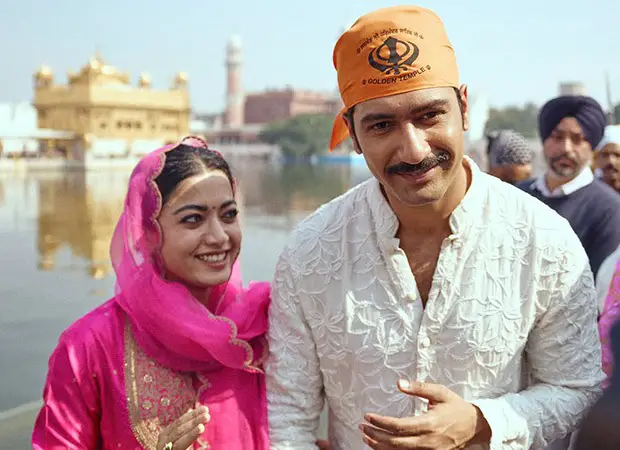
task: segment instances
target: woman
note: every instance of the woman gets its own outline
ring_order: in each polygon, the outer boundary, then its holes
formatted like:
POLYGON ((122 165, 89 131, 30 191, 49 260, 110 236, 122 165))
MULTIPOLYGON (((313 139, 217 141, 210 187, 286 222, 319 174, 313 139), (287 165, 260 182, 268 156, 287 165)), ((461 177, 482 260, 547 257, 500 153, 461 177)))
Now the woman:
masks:
POLYGON ((205 142, 197 138, 186 138, 179 144, 165 147, 144 157, 131 174, 124 210, 112 239, 111 256, 117 279, 117 296, 77 321, 63 333, 51 358, 44 393, 44 405, 36 421, 32 441, 34 449, 173 449, 200 448, 240 450, 268 449, 268 441, 264 381, 261 370, 261 362, 266 353, 264 334, 267 327, 268 283, 257 283, 243 290, 237 263, 241 241, 234 182, 228 165, 220 154, 208 149, 205 142))
MULTIPOLYGON (((618 425, 620 421, 620 374, 616 371, 609 379, 610 383, 603 395, 591 409, 587 415, 577 436, 573 450, 618 450, 620 446, 620 429, 618 425)), ((609 340, 609 356, 613 358, 617 366, 620 362, 620 321, 610 329, 609 340)))
POLYGON ((599 320, 599 330, 602 346, 602 367, 607 376, 607 380, 604 385, 607 387, 614 373, 614 356, 610 338, 611 330, 615 324, 620 323, 620 260, 616 258, 615 266, 615 270, 610 282, 608 285, 608 289, 602 314, 599 320))

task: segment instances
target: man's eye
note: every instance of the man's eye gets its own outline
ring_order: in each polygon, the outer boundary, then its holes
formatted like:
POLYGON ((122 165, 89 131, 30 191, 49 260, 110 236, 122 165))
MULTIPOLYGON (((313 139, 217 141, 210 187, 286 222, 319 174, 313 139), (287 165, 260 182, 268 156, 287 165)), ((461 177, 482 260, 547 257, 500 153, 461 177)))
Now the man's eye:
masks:
POLYGON ((369 127, 373 130, 381 130, 385 129, 390 126, 390 123, 387 121, 381 121, 383 122, 378 122, 370 126, 372 127, 369 127))
POLYGON ((432 119, 436 117, 441 113, 437 111, 432 111, 424 114, 422 117, 423 120, 428 120, 432 119))

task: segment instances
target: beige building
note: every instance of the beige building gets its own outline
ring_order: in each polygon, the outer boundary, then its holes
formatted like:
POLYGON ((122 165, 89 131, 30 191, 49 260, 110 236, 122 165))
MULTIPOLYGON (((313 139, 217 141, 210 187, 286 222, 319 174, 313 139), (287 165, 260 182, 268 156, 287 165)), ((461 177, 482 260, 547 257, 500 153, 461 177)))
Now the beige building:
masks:
POLYGON ((76 139, 84 141, 86 153, 95 141, 108 142, 107 147, 126 147, 127 153, 131 153, 132 142, 175 141, 189 133, 190 113, 190 101, 187 86, 187 76, 180 72, 175 76, 169 89, 165 90, 152 89, 150 75, 142 73, 136 86, 132 85, 128 74, 124 73, 105 63, 99 55, 93 58, 76 73, 69 72, 66 85, 55 83, 54 75, 49 67, 43 66, 34 74, 34 106, 37 111, 37 120, 38 128, 72 132, 76 139))

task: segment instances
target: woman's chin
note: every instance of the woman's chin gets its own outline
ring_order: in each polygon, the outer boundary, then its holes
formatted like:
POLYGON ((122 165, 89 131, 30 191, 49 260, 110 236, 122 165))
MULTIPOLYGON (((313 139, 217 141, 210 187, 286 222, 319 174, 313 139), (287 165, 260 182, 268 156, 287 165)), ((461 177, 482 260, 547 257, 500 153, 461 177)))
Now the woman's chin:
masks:
POLYGON ((222 284, 226 282, 230 279, 231 273, 230 268, 226 268, 219 271, 215 271, 208 273, 199 274, 194 278, 192 280, 191 284, 197 287, 208 288, 222 284))
POLYGON ((185 285, 191 290, 198 289, 207 289, 225 283, 231 278, 232 268, 230 264, 227 264, 218 269, 199 267, 190 267, 194 270, 187 270, 182 273, 178 270, 176 273, 168 272, 166 278, 170 281, 175 281, 185 285))

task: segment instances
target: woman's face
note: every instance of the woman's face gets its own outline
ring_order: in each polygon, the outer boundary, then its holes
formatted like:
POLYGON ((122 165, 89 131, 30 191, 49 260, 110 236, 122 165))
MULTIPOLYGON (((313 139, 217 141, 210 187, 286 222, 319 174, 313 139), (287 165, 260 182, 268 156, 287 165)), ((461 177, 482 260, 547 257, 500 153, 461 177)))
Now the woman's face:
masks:
POLYGON ((242 234, 238 219, 238 211, 230 181, 223 172, 218 170, 206 172, 186 179, 176 187, 163 207, 158 219, 162 232, 162 240, 161 255, 167 279, 179 281, 191 288, 201 289, 224 283, 230 278, 233 265, 239 253, 242 234))

